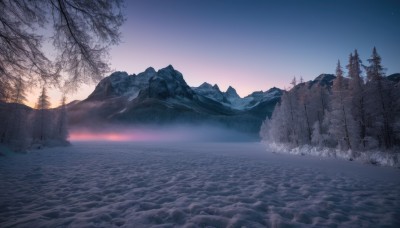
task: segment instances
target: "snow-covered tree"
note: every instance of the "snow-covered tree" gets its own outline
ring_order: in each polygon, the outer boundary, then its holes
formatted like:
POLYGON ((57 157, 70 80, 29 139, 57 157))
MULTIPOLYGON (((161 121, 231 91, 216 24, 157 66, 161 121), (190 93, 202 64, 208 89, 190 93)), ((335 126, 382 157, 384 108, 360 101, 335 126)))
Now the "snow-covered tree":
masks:
POLYGON ((0 143, 4 143, 9 145, 15 150, 20 151, 25 150, 28 144, 28 136, 27 132, 28 128, 27 117, 27 111, 24 107, 23 104, 26 99, 26 88, 25 83, 22 78, 17 78, 14 82, 10 95, 9 99, 10 103, 6 106, 5 111, 2 118, 2 127, 0 131, 0 143))
POLYGON ((327 134, 327 129, 325 125, 324 120, 326 113, 328 109, 329 101, 329 89, 319 84, 314 84, 308 91, 308 111, 309 109, 308 115, 309 121, 312 127, 312 144, 316 143, 316 144, 320 145, 320 141, 321 137, 320 136, 327 134), (313 139, 314 135, 316 138, 317 134, 319 139, 313 139), (320 129, 315 129, 316 126, 320 129))
POLYGON ((364 149, 366 146, 366 128, 367 130, 365 103, 365 95, 364 80, 361 73, 362 73, 361 69, 362 63, 359 57, 357 50, 355 50, 354 54, 350 54, 349 63, 347 66, 348 70, 348 74, 350 79, 349 86, 349 97, 351 97, 351 104, 350 102, 351 109, 351 113, 354 119, 356 124, 355 126, 351 126, 354 130, 354 132, 359 132, 354 134, 353 139, 358 142, 353 145, 353 149, 364 149))
POLYGON ((370 60, 368 59, 369 65, 365 69, 368 80, 364 80, 361 69, 362 64, 356 50, 350 54, 348 69, 348 78, 345 77, 339 60, 336 69, 336 77, 331 88, 320 83, 310 82, 297 84, 295 77, 291 83, 293 87, 282 95, 280 104, 276 106, 270 120, 266 120, 260 133, 264 141, 283 144, 290 147, 301 147, 307 144, 322 148, 326 147, 338 149, 344 151, 345 157, 349 155, 347 151, 351 150, 351 155, 354 159, 366 150, 373 149, 380 149, 394 151, 400 149, 400 82, 394 82, 386 78, 381 63, 381 58, 374 47, 370 60))
POLYGON ((340 64, 340 61, 338 61, 336 71, 336 78, 333 83, 330 107, 330 112, 326 119, 329 121, 329 133, 335 140, 338 144, 339 148, 343 150, 353 149, 352 144, 352 135, 351 126, 354 125, 349 100, 349 92, 347 88, 347 84, 343 76, 343 71, 340 64))
POLYGON ((52 114, 49 109, 50 107, 49 96, 48 98, 47 92, 45 87, 44 86, 36 104, 33 120, 33 141, 34 143, 45 144, 51 137, 53 121, 52 114))
POLYGON ((67 114, 66 103, 66 99, 65 94, 62 98, 60 107, 58 108, 57 113, 57 119, 55 125, 54 133, 54 137, 58 142, 63 144, 67 143, 68 134, 67 123, 67 114))
POLYGON ((290 138, 291 130, 289 127, 288 123, 288 117, 287 113, 284 112, 281 104, 277 104, 271 117, 271 119, 266 118, 265 124, 263 124, 260 135, 264 141, 274 142, 281 143, 288 143, 290 142, 290 138))
POLYGON ((395 119, 395 99, 391 89, 395 84, 385 79, 384 69, 381 64, 381 58, 377 52, 376 48, 374 46, 371 58, 368 60, 369 64, 366 68, 368 82, 366 85, 366 94, 368 95, 366 98, 366 109, 369 121, 367 132, 372 140, 377 141, 379 145, 372 145, 382 147, 387 149, 392 147, 394 143, 394 128, 393 130, 395 119))
POLYGON ((302 85, 299 89, 298 93, 299 99, 299 106, 300 110, 298 110, 299 114, 298 119, 299 121, 298 126, 299 124, 299 129, 298 133, 301 144, 311 144, 312 136, 312 126, 313 122, 311 119, 311 112, 314 110, 310 110, 310 96, 312 96, 309 92, 308 88, 302 85))

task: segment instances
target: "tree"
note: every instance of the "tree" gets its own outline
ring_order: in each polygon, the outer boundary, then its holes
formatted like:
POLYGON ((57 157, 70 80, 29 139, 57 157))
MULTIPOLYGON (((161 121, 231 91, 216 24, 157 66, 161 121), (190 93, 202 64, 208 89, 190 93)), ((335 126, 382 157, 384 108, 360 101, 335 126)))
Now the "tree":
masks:
POLYGON ((33 122, 33 141, 36 143, 44 144, 50 139, 51 135, 51 128, 53 124, 53 119, 49 110, 50 106, 49 97, 47 96, 47 92, 45 87, 43 87, 41 93, 39 97, 36 105, 36 109, 34 113, 33 122))
POLYGON ((375 46, 373 49, 372 55, 370 59, 368 59, 368 61, 370 65, 366 67, 365 67, 367 75, 367 80, 370 81, 378 81, 380 80, 385 76, 384 69, 381 64, 382 59, 381 58, 377 51, 375 46))
POLYGON ((326 146, 328 138, 328 132, 327 123, 325 120, 326 113, 329 108, 329 90, 327 87, 323 86, 318 83, 313 85, 308 91, 308 106, 307 110, 309 110, 308 114, 309 122, 312 126, 311 131, 312 132, 311 137, 311 144, 318 146, 326 146))
POLYGON ((366 147, 366 131, 367 127, 366 122, 365 100, 364 81, 361 74, 362 73, 361 68, 362 64, 357 51, 355 49, 354 54, 350 54, 349 63, 347 66, 348 70, 348 74, 350 79, 349 86, 350 96, 352 100, 351 105, 352 108, 351 113, 353 117, 356 122, 356 126, 353 127, 358 136, 357 142, 358 141, 357 145, 353 145, 353 149, 358 149, 359 147, 364 148, 366 147))
POLYGON ((376 146, 382 146, 387 149, 392 147, 395 139, 394 133, 395 111, 394 113, 395 99, 392 93, 391 87, 395 86, 392 83, 385 79, 384 69, 381 64, 381 58, 377 52, 376 48, 374 46, 372 54, 370 59, 368 59, 369 64, 366 68, 368 82, 366 86, 367 96, 366 108, 370 119, 369 134, 379 141, 379 145, 376 146))
POLYGON ((55 129, 54 136, 56 140, 63 144, 67 143, 68 134, 67 123, 67 114, 66 103, 66 99, 65 94, 62 98, 60 107, 58 109, 57 118, 55 126, 55 129))
POLYGON ((280 143, 288 143, 290 142, 290 138, 291 130, 289 129, 289 125, 287 112, 284 112, 283 108, 281 103, 278 103, 275 107, 274 111, 272 114, 271 119, 266 119, 262 126, 261 130, 260 135, 264 141, 280 143))
POLYGON ((38 1, 15 0, 11 1, 0 1, 0 99, 6 96, 13 82, 21 78, 25 81, 57 84, 64 80, 69 89, 82 82, 97 81, 109 70, 106 59, 109 46, 119 42, 120 34, 118 30, 124 20, 121 10, 122 0, 99 0, 93 1, 71 0, 46 0, 38 1), (57 58, 50 60, 40 47, 46 38, 51 39, 57 58), (47 37, 41 36, 38 31, 43 31, 43 35, 50 32, 48 24, 52 25, 54 35, 47 37))
POLYGON ((339 146, 342 150, 352 149, 351 131, 350 127, 353 119, 351 115, 350 108, 348 100, 348 90, 347 90, 343 75, 343 71, 340 64, 340 61, 338 61, 336 69, 336 78, 333 83, 332 89, 332 93, 330 113, 327 118, 329 122, 329 132, 337 142, 339 146))
POLYGON ((14 150, 21 151, 26 149, 28 143, 27 132, 28 128, 27 123, 27 112, 23 105, 24 101, 26 101, 26 87, 25 83, 22 78, 18 78, 14 83, 10 94, 9 101, 11 102, 6 109, 8 113, 2 117, 3 120, 1 124, 2 128, 0 131, 0 143, 4 143, 10 145, 14 150))

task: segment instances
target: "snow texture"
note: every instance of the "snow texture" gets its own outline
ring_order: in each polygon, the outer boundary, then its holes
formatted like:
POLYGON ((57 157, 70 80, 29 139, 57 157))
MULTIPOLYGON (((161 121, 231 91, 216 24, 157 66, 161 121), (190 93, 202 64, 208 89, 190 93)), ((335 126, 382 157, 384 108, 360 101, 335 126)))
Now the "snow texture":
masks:
POLYGON ((95 143, 84 142, 65 148, 50 148, 32 152, 26 155, 0 156, 0 227, 205 227, 284 227, 288 226, 305 227, 313 226, 318 227, 400 227, 400 170, 332 159, 278 154, 265 152, 263 145, 254 143, 95 143))

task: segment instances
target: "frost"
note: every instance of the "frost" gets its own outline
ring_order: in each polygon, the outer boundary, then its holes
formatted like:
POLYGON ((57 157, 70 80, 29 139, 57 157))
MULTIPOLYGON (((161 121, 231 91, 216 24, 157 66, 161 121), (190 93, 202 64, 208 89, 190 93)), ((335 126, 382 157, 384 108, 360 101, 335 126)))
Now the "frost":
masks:
POLYGON ((284 153, 298 155, 307 155, 325 157, 330 157, 342 159, 347 160, 353 160, 365 163, 376 165, 396 167, 400 167, 400 153, 394 150, 389 152, 384 151, 372 150, 364 151, 361 153, 356 153, 355 152, 356 156, 354 156, 351 150, 344 151, 336 148, 320 147, 305 145, 297 147, 293 147, 287 144, 279 143, 272 142, 272 143, 264 141, 263 143, 266 147, 268 151, 272 151, 276 153, 284 153))

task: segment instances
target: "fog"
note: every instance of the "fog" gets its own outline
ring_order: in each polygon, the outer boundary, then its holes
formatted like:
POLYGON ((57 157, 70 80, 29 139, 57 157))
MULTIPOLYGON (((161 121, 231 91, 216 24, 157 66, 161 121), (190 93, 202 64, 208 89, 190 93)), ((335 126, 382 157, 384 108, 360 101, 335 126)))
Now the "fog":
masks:
POLYGON ((75 141, 134 141, 181 142, 231 142, 255 141, 259 140, 257 136, 222 127, 205 125, 184 125, 162 126, 131 126, 111 125, 103 126, 93 127, 74 127, 69 130, 69 141, 75 141))

